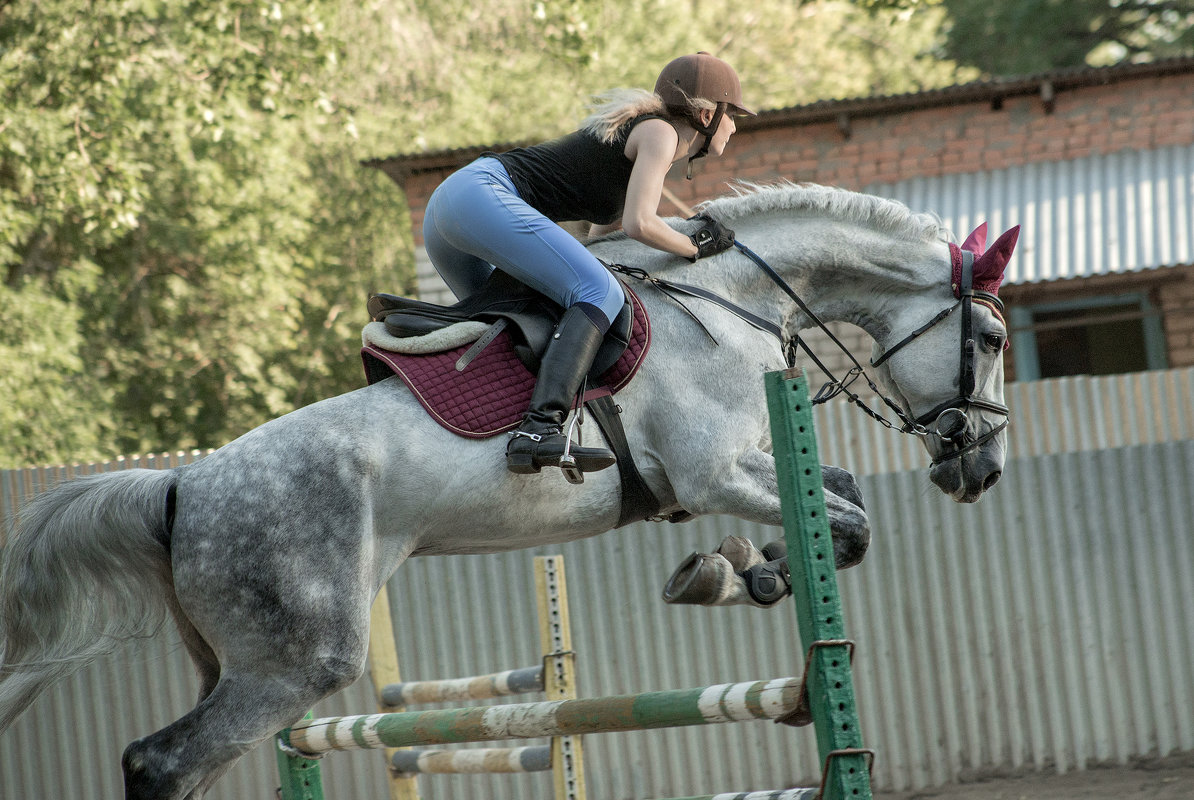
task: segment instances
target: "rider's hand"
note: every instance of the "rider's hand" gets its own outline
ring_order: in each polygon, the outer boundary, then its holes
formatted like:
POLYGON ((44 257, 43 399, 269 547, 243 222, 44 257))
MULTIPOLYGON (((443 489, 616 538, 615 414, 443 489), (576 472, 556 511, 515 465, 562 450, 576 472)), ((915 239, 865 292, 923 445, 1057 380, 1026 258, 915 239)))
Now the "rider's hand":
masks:
POLYGON ((693 264, 699 259, 718 254, 732 247, 735 239, 734 231, 727 228, 719 222, 704 214, 700 214, 690 219, 701 222, 701 227, 689 237, 698 250, 697 255, 688 258, 693 264))

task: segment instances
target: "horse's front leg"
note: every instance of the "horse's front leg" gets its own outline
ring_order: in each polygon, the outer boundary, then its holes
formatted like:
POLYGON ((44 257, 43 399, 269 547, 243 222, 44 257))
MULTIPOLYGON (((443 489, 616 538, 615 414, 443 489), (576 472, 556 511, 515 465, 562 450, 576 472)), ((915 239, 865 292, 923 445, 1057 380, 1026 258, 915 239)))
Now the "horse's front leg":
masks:
MULTIPOLYGON (((754 447, 744 452, 728 470, 711 468, 693 473, 703 475, 702 479, 689 481, 687 487, 676 486, 677 499, 686 510, 695 515, 712 514, 727 514, 768 525, 781 526, 782 522, 774 457, 760 448, 754 447)), ((854 566, 862 560, 870 541, 869 523, 864 508, 861 491, 853 475, 844 468, 822 465, 822 480, 835 550, 835 562, 838 569, 854 566)))
POLYGON ((756 446, 742 452, 729 464, 715 462, 710 458, 703 465, 689 464, 684 475, 673 478, 673 485, 678 502, 693 515, 726 514, 767 525, 780 526, 782 522, 774 457, 756 446))
MULTIPOLYGON (((668 602, 719 605, 746 603, 764 607, 773 605, 789 593, 785 542, 781 540, 766 545, 760 550, 743 537, 732 536, 723 541, 713 554, 691 554, 671 577, 664 591, 664 597, 668 602)), ((822 465, 822 479, 837 568, 843 569, 860 563, 869 545, 870 533, 861 493, 854 476, 842 468, 822 465)), ((737 464, 754 468, 734 475, 721 485, 722 492, 707 494, 728 503, 722 510, 702 513, 728 513, 769 524, 780 524, 778 486, 772 457, 760 450, 737 464), (760 489, 742 495, 742 486, 760 489), (749 515, 760 510, 761 518, 749 515)))
POLYGON ((843 468, 822 464, 822 478, 827 511, 834 544, 835 565, 838 570, 854 566, 861 562, 869 546, 870 540, 869 521, 866 514, 861 491, 853 474, 843 468))

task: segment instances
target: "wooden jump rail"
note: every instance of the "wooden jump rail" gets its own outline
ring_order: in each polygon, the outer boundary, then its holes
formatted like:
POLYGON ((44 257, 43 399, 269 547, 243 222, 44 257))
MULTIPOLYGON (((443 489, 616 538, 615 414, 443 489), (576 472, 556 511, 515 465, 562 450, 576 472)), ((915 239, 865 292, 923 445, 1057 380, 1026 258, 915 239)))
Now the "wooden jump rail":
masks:
MULTIPOLYGON (((674 800, 871 800, 871 751, 862 748, 853 688, 851 665, 853 644, 845 638, 840 598, 837 588, 832 540, 826 509, 807 382, 801 371, 767 373, 765 379, 784 528, 800 637, 808 653, 803 678, 790 678, 588 699, 568 699, 480 708, 370 714, 303 721, 278 737, 297 759, 334 750, 370 749, 553 736, 556 742, 584 734, 628 731, 766 719, 785 721, 810 718, 816 728, 819 755, 824 766, 820 788, 722 794, 674 800)), ((510 673, 503 673, 472 680, 488 686, 508 681, 510 673)), ((322 799, 322 795, 286 795, 283 800, 322 799)), ((428 753, 426 762, 447 757, 428 753)))
POLYGON ((458 750, 397 750, 391 759, 391 765, 400 773, 413 774, 516 773, 547 771, 552 769, 551 746, 544 745, 519 747, 458 750))
POLYGON ((368 749, 588 734, 759 720, 774 720, 793 712, 800 704, 802 683, 799 678, 717 685, 692 689, 650 692, 631 695, 474 708, 335 717, 301 722, 291 729, 290 743, 301 752, 314 755, 336 750, 368 749))
MULTIPOLYGON (((576 698, 575 670, 563 556, 544 556, 533 559, 542 661, 539 665, 472 677, 389 683, 377 691, 382 712, 402 713, 408 705, 493 699, 528 693, 544 693, 550 698, 568 700, 576 698)), ((417 775, 432 774, 552 772, 556 800, 586 800, 580 739, 576 737, 553 737, 551 745, 461 750, 440 750, 387 748, 391 800, 418 800, 417 775)))
MULTIPOLYGON (((545 667, 540 665, 474 677, 388 684, 381 691, 383 707, 392 708, 420 704, 482 700, 545 691, 545 667)), ((458 750, 395 750, 390 759, 390 764, 400 775, 482 773, 512 773, 547 771, 552 769, 551 746, 544 746, 458 750)))
POLYGON ((381 692, 383 704, 390 707, 496 698, 526 693, 541 692, 545 690, 544 667, 539 665, 474 677, 391 684, 384 686, 381 692))

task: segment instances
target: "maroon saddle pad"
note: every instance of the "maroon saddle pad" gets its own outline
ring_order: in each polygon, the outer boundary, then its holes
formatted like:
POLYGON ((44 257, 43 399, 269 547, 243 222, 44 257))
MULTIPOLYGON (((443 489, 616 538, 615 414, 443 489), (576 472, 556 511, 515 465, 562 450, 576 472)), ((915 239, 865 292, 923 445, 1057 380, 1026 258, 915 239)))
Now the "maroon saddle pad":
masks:
MULTIPOLYGON (((446 429, 467 438, 487 438, 516 428, 529 406, 535 378, 516 355, 507 332, 503 331, 461 371, 456 370, 456 362, 471 347, 471 343, 443 352, 428 354, 408 354, 392 352, 368 344, 361 349, 367 381, 371 384, 395 374, 400 377, 431 416, 446 429)), ((650 347, 650 325, 648 316, 638 297, 629 287, 625 287, 633 309, 633 324, 629 345, 618 360, 585 395, 585 400, 616 392, 628 384, 639 368, 650 347)))

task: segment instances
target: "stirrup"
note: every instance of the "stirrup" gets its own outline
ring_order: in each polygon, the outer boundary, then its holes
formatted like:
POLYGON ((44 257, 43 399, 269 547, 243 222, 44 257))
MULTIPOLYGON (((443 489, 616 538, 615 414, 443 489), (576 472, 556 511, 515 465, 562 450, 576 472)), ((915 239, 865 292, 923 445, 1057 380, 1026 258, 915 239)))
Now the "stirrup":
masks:
POLYGON ((574 436, 579 439, 579 427, 583 424, 584 404, 583 399, 587 389, 587 376, 582 381, 577 393, 576 409, 566 431, 563 431, 565 436, 565 444, 563 453, 559 461, 559 466, 566 480, 570 483, 576 485, 584 483, 584 473, 580 470, 576 459, 571 453, 574 436))
POLYGON ((574 416, 565 434, 565 444, 563 453, 559 461, 559 467, 568 483, 575 484, 584 484, 584 473, 579 469, 576 458, 571 453, 573 434, 577 427, 580 419, 579 410, 574 416))

